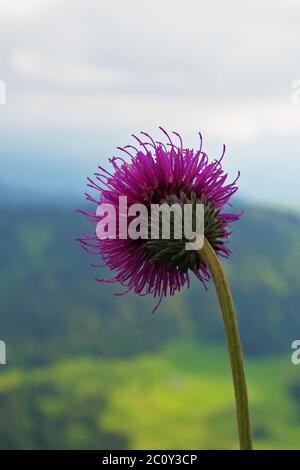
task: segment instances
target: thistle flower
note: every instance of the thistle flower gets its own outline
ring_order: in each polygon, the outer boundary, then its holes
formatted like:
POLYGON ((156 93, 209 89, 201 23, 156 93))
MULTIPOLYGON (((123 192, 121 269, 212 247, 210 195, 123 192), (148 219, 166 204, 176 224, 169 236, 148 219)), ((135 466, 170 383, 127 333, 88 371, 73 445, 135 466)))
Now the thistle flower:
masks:
MULTIPOLYGON (((200 148, 196 150, 184 148, 180 135, 174 132, 177 144, 173 142, 170 136, 164 129, 160 128, 166 138, 166 143, 154 141, 152 137, 141 131, 141 138, 133 136, 138 146, 129 145, 117 148, 124 155, 110 159, 113 169, 112 173, 99 166, 100 172, 95 173, 95 182, 88 178, 88 186, 96 191, 96 197, 86 194, 87 199, 98 205, 105 203, 113 204, 118 214, 119 196, 127 196, 128 205, 140 203, 150 208, 150 204, 196 202, 204 204, 204 235, 219 256, 228 257, 230 252, 226 242, 230 234, 230 225, 241 216, 225 210, 230 199, 237 189, 236 180, 229 183, 222 167, 222 160, 225 153, 225 145, 221 158, 210 161, 202 149, 202 138, 200 133, 200 148)), ((100 240, 95 233, 79 239, 84 249, 102 257, 105 266, 116 273, 111 279, 96 279, 101 282, 119 283, 126 287, 125 293, 131 290, 140 295, 152 295, 158 299, 154 312, 164 297, 172 296, 184 286, 190 287, 190 274, 194 275, 205 285, 211 276, 207 267, 195 251, 184 251, 185 239, 179 240, 106 239, 100 240)), ((95 213, 82 211, 95 226, 98 219, 95 213)))
MULTIPOLYGON (((177 239, 174 235, 174 225, 169 237, 138 237, 134 239, 129 237, 102 238, 97 236, 97 232, 79 239, 84 249, 103 257, 104 265, 117 274, 109 280, 98 279, 105 282, 118 282, 127 288, 125 293, 131 290, 140 295, 152 294, 158 301, 155 310, 164 296, 176 294, 185 284, 189 288, 191 272, 204 284, 212 277, 221 309, 228 345, 235 394, 238 429, 241 449, 252 449, 252 442, 246 381, 242 351, 232 296, 224 271, 219 260, 220 256, 229 257, 230 251, 226 243, 229 237, 231 223, 239 219, 240 215, 226 211, 226 206, 237 189, 236 180, 227 184, 227 176, 222 167, 222 160, 225 153, 225 145, 221 158, 210 161, 202 149, 202 138, 200 134, 200 148, 196 151, 184 147, 179 133, 174 133, 178 140, 178 144, 174 143, 169 135, 164 129, 160 128, 167 139, 166 144, 154 141, 151 136, 143 132, 141 138, 133 136, 137 142, 137 146, 128 145, 118 149, 126 155, 126 160, 122 157, 114 157, 110 160, 115 172, 111 173, 99 166, 100 172, 95 174, 96 181, 89 180, 88 186, 97 192, 96 198, 86 194, 86 198, 99 206, 106 204, 114 208, 114 214, 124 215, 119 209, 119 198, 126 196, 128 205, 142 204, 148 208, 154 204, 166 204, 170 206, 176 203, 183 206, 187 203, 193 208, 200 202, 204 207, 204 243, 202 249, 186 250, 184 246, 187 240, 183 237, 177 239)), ((100 217, 96 213, 81 211, 92 221, 95 228, 100 217)), ((147 215, 147 235, 149 235, 149 219, 147 215)), ((119 218, 118 231, 123 219, 119 218)), ((159 225, 159 234, 163 233, 159 225)))

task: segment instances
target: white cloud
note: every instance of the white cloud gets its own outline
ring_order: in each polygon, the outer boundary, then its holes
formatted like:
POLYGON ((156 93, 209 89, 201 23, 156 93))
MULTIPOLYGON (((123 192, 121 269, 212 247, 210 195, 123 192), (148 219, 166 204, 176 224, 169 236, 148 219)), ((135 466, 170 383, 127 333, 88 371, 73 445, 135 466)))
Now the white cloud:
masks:
POLYGON ((7 84, 10 107, 6 109, 6 125, 16 120, 20 126, 52 126, 113 128, 116 124, 137 127, 140 121, 148 125, 162 121, 186 129, 202 128, 217 139, 244 141, 252 140, 264 133, 294 134, 299 132, 298 108, 291 106, 291 84, 299 75, 296 53, 300 7, 296 0, 255 0, 249 4, 243 4, 237 0, 202 2, 191 0, 184 6, 180 0, 154 0, 150 3, 133 0, 126 2, 122 0, 57 0, 0 1, 5 48, 2 74, 7 84), (13 26, 11 22, 17 19, 24 21, 13 26))
POLYGON ((53 61, 46 56, 41 56, 34 54, 22 53, 18 52, 13 54, 11 59, 11 63, 17 75, 26 79, 30 79, 41 84, 45 85, 49 84, 68 87, 72 89, 75 87, 83 87, 96 86, 100 88, 104 86, 112 86, 119 85, 125 82, 126 78, 123 71, 113 69, 107 66, 96 66, 88 64, 77 63, 73 64, 62 62, 53 61))
POLYGON ((248 142, 260 138, 264 135, 290 136, 299 135, 300 127, 300 106, 293 105, 289 99, 275 99, 235 101, 227 100, 197 100, 168 97, 156 97, 133 93, 129 94, 100 91, 85 93, 83 89, 70 92, 58 92, 54 89, 52 93, 45 94, 42 90, 25 94, 22 93, 9 97, 6 112, 6 121, 3 125, 10 127, 17 123, 19 127, 30 128, 73 128, 80 132, 80 129, 103 130, 126 127, 135 130, 141 128, 157 127, 162 124, 169 128, 180 130, 191 136, 200 130, 203 134, 222 142, 248 142))
MULTIPOLYGON (((34 19, 40 13, 44 11, 47 6, 51 3, 51 0, 4 0, 0 0, 0 23, 4 23, 7 22, 11 23, 18 22, 22 22, 34 19)), ((57 0, 52 0, 54 2, 57 0)))

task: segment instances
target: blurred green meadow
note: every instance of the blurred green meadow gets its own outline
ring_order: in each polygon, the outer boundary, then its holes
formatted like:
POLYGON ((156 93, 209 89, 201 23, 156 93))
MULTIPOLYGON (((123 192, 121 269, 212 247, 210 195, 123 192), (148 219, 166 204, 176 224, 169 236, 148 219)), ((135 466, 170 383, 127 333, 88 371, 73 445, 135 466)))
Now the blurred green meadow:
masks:
MULTIPOLYGON (((97 359, 85 356, 72 360, 63 360, 50 366, 28 370, 20 369, 1 371, 0 389, 1 419, 1 448, 16 448, 97 449, 102 448, 151 449, 237 449, 237 436, 232 388, 226 350, 218 347, 199 346, 194 343, 175 341, 156 353, 139 355, 129 359, 97 359)), ((295 383, 300 383, 298 370, 283 357, 261 360, 249 360, 247 364, 255 449, 299 449, 300 437, 299 415, 300 387, 295 390, 295 383)))
MULTIPOLYGON (((96 274, 87 264, 94 261, 76 245, 73 239, 88 227, 72 208, 44 207, 5 207, 0 212, 1 245, 0 250, 0 337, 7 344, 7 365, 0 367, 0 449, 238 449, 232 384, 221 319, 212 286, 207 294, 197 282, 193 282, 191 289, 164 303, 155 316, 150 314, 153 300, 132 296, 114 297, 119 288, 99 284, 93 280, 96 274)), ((297 216, 249 206, 242 220, 236 225, 232 243, 234 253, 230 261, 225 263, 234 291, 245 350, 255 449, 300 449, 300 368, 291 364, 291 342, 300 337, 299 296, 300 220, 297 216)))

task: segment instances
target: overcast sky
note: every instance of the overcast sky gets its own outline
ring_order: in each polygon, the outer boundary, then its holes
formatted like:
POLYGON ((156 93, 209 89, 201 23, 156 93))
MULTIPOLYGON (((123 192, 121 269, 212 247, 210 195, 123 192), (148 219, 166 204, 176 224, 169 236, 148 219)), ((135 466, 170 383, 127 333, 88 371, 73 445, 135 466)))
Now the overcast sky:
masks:
POLYGON ((0 105, 0 133, 2 170, 0 180, 48 190, 83 191, 85 177, 95 170, 97 162, 103 163, 113 153, 116 146, 128 143, 131 133, 141 130, 156 131, 159 125, 181 132, 189 145, 197 145, 197 131, 201 131, 204 137, 206 150, 213 158, 220 153, 224 142, 228 150, 225 165, 234 177, 239 168, 242 173, 240 181, 241 194, 249 199, 289 206, 300 206, 300 99, 292 101, 293 83, 300 79, 300 2, 296 0, 218 0, 201 1, 155 0, 149 1, 140 0, 0 0, 0 79, 6 83, 6 105, 0 105))

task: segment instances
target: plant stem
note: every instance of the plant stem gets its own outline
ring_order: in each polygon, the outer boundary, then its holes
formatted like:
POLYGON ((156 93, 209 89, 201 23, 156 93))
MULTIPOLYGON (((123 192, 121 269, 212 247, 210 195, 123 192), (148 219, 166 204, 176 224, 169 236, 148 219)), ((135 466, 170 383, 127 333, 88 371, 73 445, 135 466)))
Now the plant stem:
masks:
POLYGON ((242 348, 239 334, 237 321, 232 297, 228 283, 222 266, 213 248, 205 238, 203 247, 198 252, 201 257, 210 271, 213 279, 222 314, 226 333, 229 353, 233 380, 235 394, 237 418, 240 444, 240 450, 252 450, 252 443, 247 390, 242 348))

